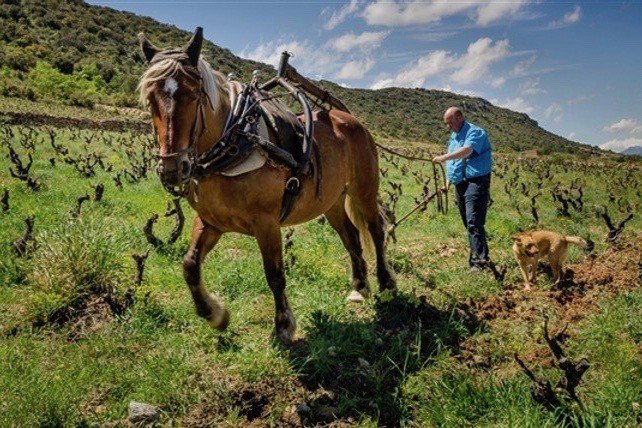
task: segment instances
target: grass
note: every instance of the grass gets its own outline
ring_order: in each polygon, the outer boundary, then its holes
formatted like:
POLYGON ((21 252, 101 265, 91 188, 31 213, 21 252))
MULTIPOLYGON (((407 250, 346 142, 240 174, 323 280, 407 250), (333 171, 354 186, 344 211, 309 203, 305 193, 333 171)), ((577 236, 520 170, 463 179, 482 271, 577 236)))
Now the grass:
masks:
MULTIPOLYGON (((128 402, 143 401, 160 408, 160 425, 274 426, 328 424, 365 426, 634 426, 641 420, 642 386, 640 357, 642 294, 634 283, 574 283, 565 290, 555 290, 546 273, 540 273, 533 293, 521 293, 521 280, 510 250, 510 236, 522 229, 540 227, 594 239, 597 257, 615 250, 616 259, 640 238, 639 196, 636 192, 642 179, 639 163, 626 170, 608 160, 580 163, 569 156, 518 163, 514 155, 499 155, 488 222, 491 257, 508 271, 502 284, 487 271, 473 277, 466 267, 467 249, 463 227, 452 203, 448 215, 437 214, 433 206, 409 218, 396 229, 397 243, 389 245, 389 256, 400 286, 396 297, 383 293, 361 305, 346 304, 350 275, 349 258, 327 222, 317 220, 295 227, 288 253, 288 295, 298 322, 299 341, 287 349, 272 343, 274 302, 265 281, 256 242, 245 236, 226 234, 202 267, 207 288, 221 297, 232 315, 228 331, 216 333, 197 317, 182 276, 181 261, 188 244, 192 211, 183 204, 188 222, 176 244, 150 250, 141 286, 135 287, 135 266, 131 254, 142 254, 150 248, 141 229, 152 214, 161 214, 153 232, 164 241, 174 226, 173 220, 162 216, 170 200, 150 170, 136 181, 128 181, 122 173, 139 161, 149 139, 127 133, 54 129, 57 143, 69 149, 74 159, 96 151, 106 164, 86 178, 51 147, 47 128, 3 127, 0 151, 6 155, 10 144, 24 161, 30 152, 34 160, 30 173, 42 184, 38 193, 8 174, 0 174, 0 190, 9 189, 9 210, 0 213, 0 336, 0 426, 126 425, 128 402), (540 330, 546 317, 555 325, 571 320, 564 349, 573 361, 585 356, 592 364, 578 390, 584 408, 568 405, 561 416, 546 410, 530 398, 530 382, 512 359, 516 351, 537 375, 559 379, 540 330), (557 183, 575 198, 578 184, 584 188, 584 209, 561 216, 550 193, 557 183), (595 214, 604 205, 617 223, 631 209, 636 216, 625 226, 620 246, 607 243, 605 222, 595 214), (34 215, 36 246, 24 257, 17 257, 11 243, 22 234, 27 215, 34 215), (543 190, 537 201, 540 223, 536 226, 530 212, 530 199, 519 187, 543 190), (93 200, 93 187, 100 182, 106 188, 102 201, 93 200), (542 165, 552 170, 553 179, 537 182, 542 165), (565 307, 555 299, 558 291, 572 294, 565 307), (76 199, 85 194, 90 196, 76 216, 76 199), (616 184, 631 171, 627 187, 616 184), (567 310, 577 304, 578 316, 571 317, 567 310), (506 186, 517 175, 516 185, 506 186), (121 186, 114 179, 121 172, 121 186)), ((382 180, 382 197, 386 200, 394 182, 403 184, 396 208, 398 218, 412 208, 424 185, 412 175, 427 179, 432 173, 426 165, 393 159, 381 161, 388 174, 382 180)), ((587 256, 574 248, 569 257, 570 266, 589 266, 587 256)), ((416 143, 388 142, 410 150, 426 149, 416 143)), ((0 172, 16 167, 4 156, 0 156, 0 172)))

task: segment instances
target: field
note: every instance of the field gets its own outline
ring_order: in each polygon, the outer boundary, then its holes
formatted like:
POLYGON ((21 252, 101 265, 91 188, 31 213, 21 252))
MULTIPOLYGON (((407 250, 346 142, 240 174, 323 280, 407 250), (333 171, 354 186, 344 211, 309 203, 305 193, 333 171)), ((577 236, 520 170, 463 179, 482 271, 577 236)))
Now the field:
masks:
MULTIPOLYGON (((271 341, 274 312, 272 295, 264 279, 258 247, 250 237, 228 234, 208 257, 203 272, 208 289, 221 297, 231 312, 231 325, 224 333, 214 332, 196 314, 180 266, 187 247, 193 212, 185 202, 175 203, 154 174, 154 143, 137 116, 98 110, 43 111, 43 116, 60 118, 43 122, 32 112, 45 107, 33 104, 26 115, 0 116, 0 350, 0 426, 118 426, 130 424, 128 406, 133 401, 151 404, 158 412, 155 425, 206 426, 636 426, 642 423, 642 162, 604 154, 581 160, 571 155, 497 152, 487 227, 491 254, 497 269, 473 274, 468 270, 465 232, 453 202, 444 216, 431 204, 399 224, 387 250, 399 284, 399 294, 378 293, 364 305, 347 304, 351 263, 338 237, 323 218, 284 231, 289 298, 298 322, 298 341, 287 349, 271 341), (526 292, 510 247, 514 233, 536 227, 591 239, 593 251, 570 250, 565 281, 555 286, 545 265, 540 269, 535 288, 526 292), (549 394, 532 394, 532 385, 547 386, 549 394)), ((431 165, 381 153, 381 197, 400 219, 434 185, 431 165)), ((409 155, 428 157, 443 150, 440 146, 380 137, 378 143, 409 155)))

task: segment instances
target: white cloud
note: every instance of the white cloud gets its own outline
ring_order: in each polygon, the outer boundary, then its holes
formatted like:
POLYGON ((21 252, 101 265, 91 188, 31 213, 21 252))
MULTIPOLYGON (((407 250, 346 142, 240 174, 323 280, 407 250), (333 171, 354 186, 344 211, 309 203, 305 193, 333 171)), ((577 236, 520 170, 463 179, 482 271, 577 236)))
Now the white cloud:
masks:
POLYGON ((500 20, 506 16, 516 15, 523 7, 528 2, 523 0, 517 0, 513 1, 493 1, 480 5, 477 10, 477 17, 476 22, 478 25, 485 26, 500 20))
POLYGON ((453 87, 449 85, 444 86, 439 88, 435 88, 435 89, 446 92, 450 92, 455 94, 468 96, 470 97, 474 97, 483 98, 486 96, 482 93, 480 93, 473 90, 466 89, 453 87))
POLYGON ((502 87, 505 82, 506 82, 506 78, 502 77, 499 77, 492 79, 489 83, 491 87, 496 88, 502 87))
POLYGON ((422 86, 426 78, 442 73, 453 68, 456 61, 447 51, 434 51, 427 55, 423 56, 400 72, 396 77, 380 79, 371 86, 372 89, 377 89, 394 86, 401 87, 418 87, 422 86))
POLYGON ((311 50, 307 41, 302 42, 296 41, 285 42, 281 41, 279 42, 271 41, 257 46, 254 50, 250 51, 243 50, 239 55, 241 57, 268 64, 278 67, 279 62, 282 52, 287 51, 293 54, 293 56, 299 56, 304 57, 306 53, 311 50))
POLYGON ((453 75, 453 81, 461 83, 470 83, 487 76, 490 65, 506 57, 509 53, 509 44, 507 39, 497 41, 493 47, 491 38, 482 38, 469 45, 467 52, 461 59, 458 65, 458 69, 453 75))
POLYGON ((341 23, 349 16, 357 11, 359 6, 360 0, 351 0, 350 2, 340 9, 332 14, 328 21, 324 25, 325 30, 331 30, 341 23))
POLYGON ((573 24, 579 22, 581 15, 581 10, 579 5, 576 5, 573 10, 573 11, 568 13, 564 15, 563 22, 567 24, 573 24))
POLYGON ((540 87, 540 80, 538 77, 537 79, 529 80, 525 81, 519 85, 520 94, 525 95, 529 95, 544 94, 548 92, 540 87))
POLYGON ((377 25, 396 26, 431 23, 440 21, 442 17, 452 15, 465 10, 473 6, 469 3, 461 2, 442 2, 436 3, 417 0, 401 3, 395 1, 379 0, 368 5, 363 12, 363 16, 367 23, 371 25, 377 25))
POLYGON ((376 90, 395 86, 395 80, 391 78, 387 77, 380 77, 375 80, 375 81, 370 87, 370 89, 376 90))
POLYGON ((628 132, 633 133, 641 129, 642 127, 638 126, 636 119, 621 119, 619 122, 603 127, 603 131, 612 133, 615 132, 628 132))
POLYGON ((433 0, 427 1, 423 0, 401 1, 379 0, 368 5, 362 15, 368 24, 375 25, 398 26, 433 23, 438 22, 443 18, 468 11, 478 25, 484 26, 500 20, 505 17, 517 14, 529 1, 523 0, 505 1, 501 0, 483 1, 451 1, 433 0))
POLYGON ((535 54, 529 58, 516 64, 512 70, 510 74, 517 77, 519 76, 523 76, 527 74, 527 70, 533 65, 536 59, 536 58, 535 54))
POLYGON ((420 32, 411 33, 409 36, 411 39, 429 43, 439 42, 453 37, 458 33, 454 32, 446 32, 424 31, 418 31, 420 32))
POLYGON ((616 152, 620 152, 630 147, 635 146, 642 146, 642 138, 629 138, 625 139, 616 139, 608 141, 598 146, 602 149, 607 150, 611 150, 616 152))
POLYGON ((567 101, 567 105, 570 106, 588 101, 592 99, 592 97, 586 96, 580 96, 573 99, 567 101))
POLYGON ((502 77, 492 76, 489 71, 492 64, 508 56, 509 52, 509 45, 508 40, 501 40, 494 43, 490 38, 482 38, 470 44, 465 54, 459 55, 443 50, 433 51, 408 65, 394 77, 385 76, 374 82, 371 88, 376 89, 393 86, 404 87, 418 87, 423 86, 426 78, 442 75, 446 81, 462 84, 469 84, 479 80, 484 80, 491 85, 502 85, 502 77))
POLYGON ((552 103, 545 111, 545 116, 548 118, 553 118, 554 121, 558 123, 561 122, 563 110, 561 106, 556 103, 552 103))
POLYGON ((368 71, 372 68, 375 63, 375 61, 371 59, 367 59, 363 60, 359 60, 351 61, 347 63, 336 73, 334 77, 340 79, 359 79, 363 78, 368 71))
POLYGON ((527 103, 523 98, 518 97, 513 99, 507 99, 503 101, 494 101, 493 103, 501 107, 506 108, 511 110, 528 114, 532 113, 535 109, 527 103))
POLYGON ((348 52, 357 47, 364 51, 370 51, 380 46, 382 42, 390 33, 389 31, 383 31, 379 32, 364 32, 360 35, 356 35, 352 33, 349 33, 337 38, 328 41, 327 45, 340 52, 348 52))
POLYGON ((273 41, 262 44, 251 50, 245 50, 240 53, 239 56, 272 65, 277 69, 282 52, 287 51, 291 53, 292 57, 289 62, 293 65, 301 72, 317 79, 322 78, 324 74, 332 72, 337 68, 335 55, 325 49, 319 49, 313 46, 307 40, 301 41, 294 40, 292 41, 273 41))
POLYGON ((549 29, 556 29, 572 25, 580 21, 581 17, 581 9, 579 5, 575 5, 572 11, 565 14, 562 19, 555 21, 551 22, 548 26, 549 29))

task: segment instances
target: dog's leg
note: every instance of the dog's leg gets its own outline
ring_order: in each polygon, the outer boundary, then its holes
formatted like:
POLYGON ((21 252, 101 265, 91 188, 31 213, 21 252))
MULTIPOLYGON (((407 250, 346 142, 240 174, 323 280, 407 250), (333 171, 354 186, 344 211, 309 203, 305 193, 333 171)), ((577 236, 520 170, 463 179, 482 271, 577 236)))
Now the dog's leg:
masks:
POLYGON ((549 257, 549 264, 550 262, 552 272, 553 278, 552 278, 555 285, 557 285, 561 282, 562 278, 562 263, 560 259, 555 257, 554 257, 552 253, 549 257))
POLYGON ((526 262, 519 259, 518 260, 518 264, 522 274, 524 281, 525 289, 527 290, 531 288, 531 282, 529 278, 529 274, 528 272, 529 266, 526 262))
POLYGON ((534 260, 532 264, 531 265, 531 269, 530 273, 531 273, 530 277, 530 281, 531 283, 534 282, 536 276, 538 265, 539 260, 538 257, 534 257, 534 260))

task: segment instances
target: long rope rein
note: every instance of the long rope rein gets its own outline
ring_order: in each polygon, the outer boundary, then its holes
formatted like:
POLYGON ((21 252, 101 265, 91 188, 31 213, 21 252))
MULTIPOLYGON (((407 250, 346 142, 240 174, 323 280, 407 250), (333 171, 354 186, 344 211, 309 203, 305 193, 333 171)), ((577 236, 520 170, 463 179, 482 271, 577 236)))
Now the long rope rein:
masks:
POLYGON ((416 203, 415 207, 395 221, 389 227, 388 232, 392 233, 399 224, 408 218, 414 213, 428 204, 432 199, 436 198, 437 207, 438 211, 444 214, 448 213, 448 190, 446 186, 446 175, 442 164, 437 163, 430 159, 418 156, 412 156, 401 153, 375 142, 377 147, 386 152, 410 161, 416 161, 431 162, 433 173, 434 193, 425 195, 422 200, 416 203), (443 187, 438 186, 440 181, 443 183, 443 187))
POLYGON ((393 150, 387 147, 375 142, 374 144, 381 149, 389 153, 403 158, 408 160, 417 161, 421 161, 432 162, 432 159, 407 155, 393 150))

